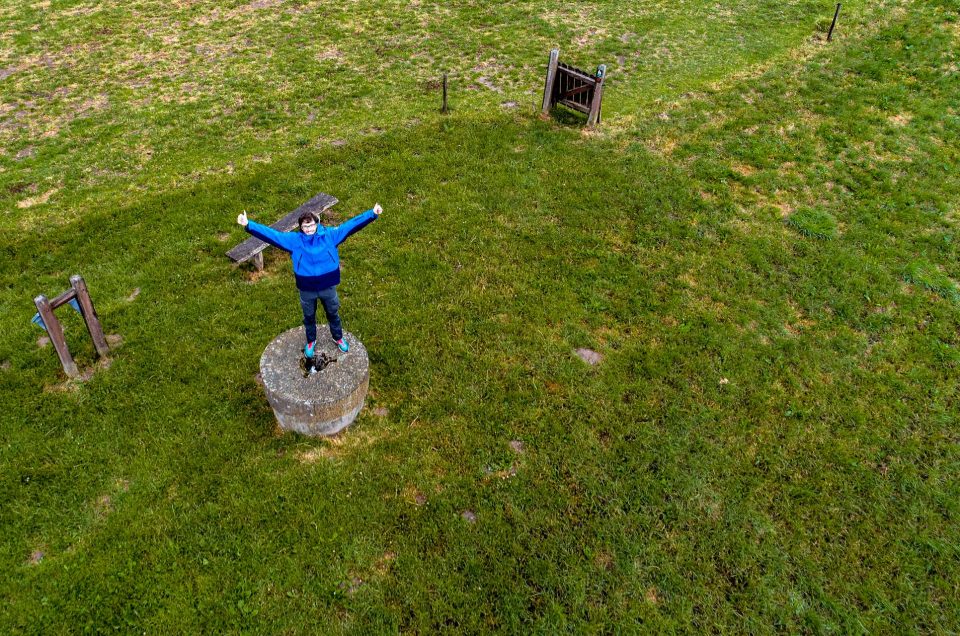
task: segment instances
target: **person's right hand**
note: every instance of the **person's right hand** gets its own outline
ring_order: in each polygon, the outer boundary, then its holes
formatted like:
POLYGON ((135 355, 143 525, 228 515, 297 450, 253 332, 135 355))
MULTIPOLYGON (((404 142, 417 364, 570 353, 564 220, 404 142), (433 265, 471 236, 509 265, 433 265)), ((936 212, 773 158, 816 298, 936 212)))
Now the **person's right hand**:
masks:
POLYGON ((242 226, 245 227, 248 225, 248 221, 246 212, 244 210, 237 218, 237 223, 242 226))

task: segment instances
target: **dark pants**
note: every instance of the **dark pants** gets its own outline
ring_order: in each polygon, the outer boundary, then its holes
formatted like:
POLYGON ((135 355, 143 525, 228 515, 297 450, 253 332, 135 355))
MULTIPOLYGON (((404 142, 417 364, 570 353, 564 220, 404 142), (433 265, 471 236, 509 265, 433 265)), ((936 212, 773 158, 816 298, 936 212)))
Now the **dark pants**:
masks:
POLYGON ((303 312, 303 322, 305 327, 307 343, 315 341, 317 336, 316 316, 317 300, 322 303, 329 325, 331 335, 335 341, 342 337, 342 325, 338 313, 340 303, 335 286, 317 291, 309 291, 299 290, 301 304, 303 312))

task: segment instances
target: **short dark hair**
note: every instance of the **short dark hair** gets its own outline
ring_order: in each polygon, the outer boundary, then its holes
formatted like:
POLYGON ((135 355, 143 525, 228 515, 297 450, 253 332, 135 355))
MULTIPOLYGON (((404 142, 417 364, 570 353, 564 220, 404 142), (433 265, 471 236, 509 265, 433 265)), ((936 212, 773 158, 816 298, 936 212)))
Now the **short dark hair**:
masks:
POLYGON ((314 223, 319 224, 319 219, 316 215, 311 212, 305 212, 298 217, 298 227, 302 227, 302 223, 312 220, 314 223))

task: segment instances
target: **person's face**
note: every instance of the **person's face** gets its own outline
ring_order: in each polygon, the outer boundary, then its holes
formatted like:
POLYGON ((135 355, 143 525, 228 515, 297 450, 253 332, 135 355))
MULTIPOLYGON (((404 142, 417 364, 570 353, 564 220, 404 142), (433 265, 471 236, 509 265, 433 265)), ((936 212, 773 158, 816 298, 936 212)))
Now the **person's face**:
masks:
POLYGON ((317 226, 316 222, 311 219, 310 220, 304 221, 301 225, 301 229, 303 233, 307 235, 311 235, 315 234, 317 230, 317 226))

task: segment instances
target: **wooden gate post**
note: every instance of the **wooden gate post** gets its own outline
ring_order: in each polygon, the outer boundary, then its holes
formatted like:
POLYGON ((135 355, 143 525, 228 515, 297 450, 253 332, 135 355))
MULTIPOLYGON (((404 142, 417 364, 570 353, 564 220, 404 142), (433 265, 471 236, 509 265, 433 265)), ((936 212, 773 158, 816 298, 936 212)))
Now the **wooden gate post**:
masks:
POLYGON ((837 3, 834 17, 829 30, 827 38, 827 42, 832 41, 832 35, 836 26, 838 18, 841 8, 841 3, 837 3))
POLYGON ((441 113, 445 114, 448 112, 447 93, 447 81, 448 77, 445 71, 442 78, 442 104, 441 113))
POLYGON ((557 72, 559 49, 553 49, 550 53, 546 78, 544 92, 542 107, 542 113, 544 116, 548 115, 552 104, 552 99, 557 72))
POLYGON ((109 354, 109 348, 105 338, 101 324, 98 318, 84 280, 80 275, 75 275, 70 278, 71 285, 75 292, 81 308, 81 312, 96 349, 98 355, 103 356, 109 354))
POLYGON ((597 70, 596 75, 597 79, 588 117, 587 126, 592 126, 600 121, 600 112, 603 88, 603 84, 605 77, 606 65, 600 65, 597 70))
POLYGON ((34 301, 52 343, 56 351, 67 376, 75 378, 80 375, 78 368, 70 353, 65 341, 62 328, 54 313, 50 302, 46 296, 41 294, 34 301))

